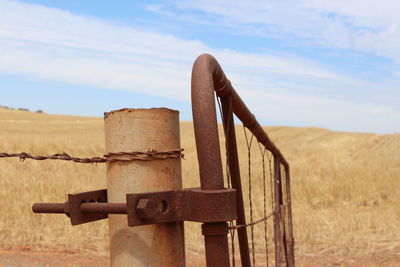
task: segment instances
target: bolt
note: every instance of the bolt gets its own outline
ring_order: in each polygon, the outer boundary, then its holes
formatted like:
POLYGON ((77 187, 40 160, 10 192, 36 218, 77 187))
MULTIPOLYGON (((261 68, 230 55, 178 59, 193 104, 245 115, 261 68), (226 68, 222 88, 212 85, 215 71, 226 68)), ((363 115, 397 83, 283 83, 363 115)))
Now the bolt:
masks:
POLYGON ((149 219, 155 217, 159 212, 159 210, 155 201, 156 200, 148 199, 140 199, 136 207, 136 212, 139 217, 143 219, 149 219))

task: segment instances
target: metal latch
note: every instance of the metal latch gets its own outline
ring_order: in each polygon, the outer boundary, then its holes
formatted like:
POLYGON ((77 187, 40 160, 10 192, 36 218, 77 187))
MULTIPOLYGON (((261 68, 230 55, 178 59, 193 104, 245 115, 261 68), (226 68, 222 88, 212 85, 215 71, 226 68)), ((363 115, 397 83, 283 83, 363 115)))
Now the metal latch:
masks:
POLYGON ((237 218, 236 207, 236 190, 232 189, 210 190, 203 190, 199 188, 191 188, 187 189, 144 193, 130 193, 126 194, 126 203, 107 203, 107 189, 86 192, 75 194, 68 194, 68 200, 64 203, 35 203, 32 207, 33 212, 38 213, 64 213, 71 219, 71 225, 76 225, 108 218, 108 214, 127 214, 128 226, 135 226, 180 221, 208 222, 227 221, 233 220, 237 218))

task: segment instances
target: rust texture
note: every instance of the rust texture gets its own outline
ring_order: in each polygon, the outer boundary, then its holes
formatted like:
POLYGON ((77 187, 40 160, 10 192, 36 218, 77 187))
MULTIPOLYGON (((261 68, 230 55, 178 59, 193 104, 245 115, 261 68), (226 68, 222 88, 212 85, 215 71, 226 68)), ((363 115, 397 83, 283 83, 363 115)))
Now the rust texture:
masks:
POLYGON ((93 212, 93 205, 97 204, 96 206, 103 204, 107 204, 107 190, 103 189, 104 190, 99 190, 91 191, 75 194, 68 194, 68 201, 65 203, 37 203, 33 204, 32 208, 33 212, 38 213, 65 213, 69 218, 70 216, 71 225, 78 225, 84 223, 91 222, 107 218, 108 215, 105 209, 104 212, 93 212), (84 203, 90 203, 89 207, 89 211, 84 210, 84 203))
POLYGON ((134 226, 181 221, 206 222, 223 221, 228 221, 236 219, 236 192, 234 189, 212 190, 202 190, 198 188, 145 193, 130 193, 126 194, 126 203, 107 203, 107 190, 100 190, 92 191, 76 194, 69 194, 67 203, 35 203, 32 207, 33 212, 38 213, 65 213, 70 219, 72 225, 76 225, 103 219, 107 218, 109 214, 127 214, 128 226, 134 226))
MULTIPOLYGON (((246 227, 266 220, 273 215, 275 232, 276 266, 280 266, 283 255, 288 266, 294 266, 294 242, 292 226, 289 165, 280 151, 272 141, 237 93, 225 75, 221 67, 214 57, 208 54, 198 56, 194 64, 192 74, 192 109, 200 176, 201 188, 205 190, 214 190, 223 188, 223 176, 219 142, 214 91, 221 100, 223 113, 223 121, 226 140, 227 160, 233 188, 237 190, 236 200, 237 208, 237 218, 236 223, 238 227, 234 227, 238 232, 241 260, 242 266, 251 266, 246 227), (233 114, 237 116, 243 124, 256 137, 257 141, 273 154, 275 160, 274 195, 274 201, 275 205, 273 214, 259 220, 246 224, 237 151, 233 114), (287 206, 285 214, 288 219, 288 238, 284 229, 280 229, 281 217, 283 221, 282 208, 283 204, 282 195, 282 186, 280 168, 281 163, 284 167, 285 174, 287 206), (286 243, 287 238, 290 244, 286 243)), ((229 266, 228 240, 223 236, 224 222, 215 222, 215 225, 203 224, 203 232, 205 239, 207 266, 229 266), (220 226, 220 238, 212 238, 208 237, 207 227, 214 228, 216 224, 220 226), (216 246, 220 248, 217 255, 215 251, 216 246)))
POLYGON ((245 226, 237 228, 238 236, 240 247, 241 263, 243 267, 251 267, 250 259, 249 255, 250 255, 248 244, 248 239, 246 225, 247 227, 244 207, 240 173, 239 166, 239 162, 237 149, 236 136, 234 125, 234 121, 232 111, 231 95, 229 94, 221 98, 223 114, 223 120, 224 128, 226 139, 226 145, 227 155, 229 170, 231 178, 232 187, 237 190, 236 200, 237 204, 237 209, 238 217, 236 221, 237 225, 245 226))
POLYGON ((291 209, 292 211, 291 200, 290 179, 290 170, 288 165, 286 166, 285 167, 285 173, 286 189, 285 187, 286 193, 287 213, 288 219, 287 217, 288 223, 288 235, 289 255, 289 266, 295 266, 294 245, 293 225, 292 220, 292 214, 291 209))
MULTIPOLYGON (((110 266, 114 267, 123 266, 143 266, 156 267, 160 266, 171 267, 178 265, 183 267, 185 260, 184 237, 184 230, 183 223, 178 221, 165 224, 159 224, 145 225, 141 227, 129 227, 126 216, 110 214, 108 219, 110 251, 110 266)), ((147 151, 151 150, 162 151, 170 151, 180 147, 179 112, 163 108, 155 108, 151 109, 125 109, 111 112, 104 119, 105 141, 105 153, 124 151, 147 151)), ((112 203, 117 202, 126 202, 126 193, 140 193, 155 192, 182 189, 181 162, 180 158, 173 159, 161 160, 122 162, 109 162, 106 169, 108 201, 112 203)), ((139 211, 143 210, 139 206, 139 211)))
POLYGON ((171 191, 131 194, 127 194, 128 218, 128 225, 132 226, 179 221, 209 222, 220 221, 226 221, 236 219, 236 211, 235 190, 231 189, 217 190, 202 190, 197 187, 192 189, 186 189, 171 191))
POLYGON ((281 265, 281 261, 282 247, 280 235, 281 230, 280 227, 281 216, 280 209, 281 192, 280 187, 280 163, 279 158, 278 156, 274 156, 274 210, 275 214, 274 219, 274 233, 275 253, 275 257, 276 267, 280 267, 281 265))
MULTIPOLYGON (((216 60, 208 55, 202 55, 196 59, 192 72, 191 90, 193 119, 195 134, 197 152, 199 165, 200 181, 202 190, 216 190, 223 189, 224 185, 218 133, 218 129, 214 96, 214 90, 218 91, 224 88, 229 83, 216 60)), ((223 221, 222 222, 206 223, 202 224, 202 232, 204 236, 207 267, 225 267, 229 266, 228 226, 227 222, 223 221)))

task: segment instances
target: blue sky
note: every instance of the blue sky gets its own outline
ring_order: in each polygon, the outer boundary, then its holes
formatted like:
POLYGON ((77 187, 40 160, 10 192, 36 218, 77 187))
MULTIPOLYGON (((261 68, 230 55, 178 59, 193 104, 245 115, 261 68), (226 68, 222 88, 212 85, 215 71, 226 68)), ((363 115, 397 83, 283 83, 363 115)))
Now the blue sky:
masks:
POLYGON ((191 120, 190 79, 192 64, 200 53, 209 53, 215 56, 236 89, 263 125, 313 126, 345 131, 384 133, 400 132, 400 28, 400 1, 341 0, 331 1, 291 0, 283 1, 167 1, 0 1, 0 105, 28 108, 32 110, 43 109, 46 113, 100 116, 106 111, 126 107, 166 107, 181 110, 181 120, 191 120))

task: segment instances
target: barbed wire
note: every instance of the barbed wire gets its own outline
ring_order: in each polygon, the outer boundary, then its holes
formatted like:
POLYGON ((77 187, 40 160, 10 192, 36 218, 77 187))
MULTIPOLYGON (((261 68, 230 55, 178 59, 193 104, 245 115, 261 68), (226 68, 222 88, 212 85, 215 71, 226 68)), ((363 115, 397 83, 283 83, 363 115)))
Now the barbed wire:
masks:
POLYGON ((173 150, 167 151, 162 151, 150 150, 146 152, 140 152, 136 151, 128 152, 113 152, 107 153, 101 157, 73 157, 66 153, 61 153, 45 156, 41 155, 35 156, 25 152, 17 153, 10 153, 0 152, 0 158, 5 158, 18 157, 22 163, 25 159, 40 160, 61 160, 70 161, 78 163, 82 163, 93 164, 109 162, 124 161, 126 162, 138 160, 145 161, 159 159, 184 158, 183 149, 177 149, 173 150))

